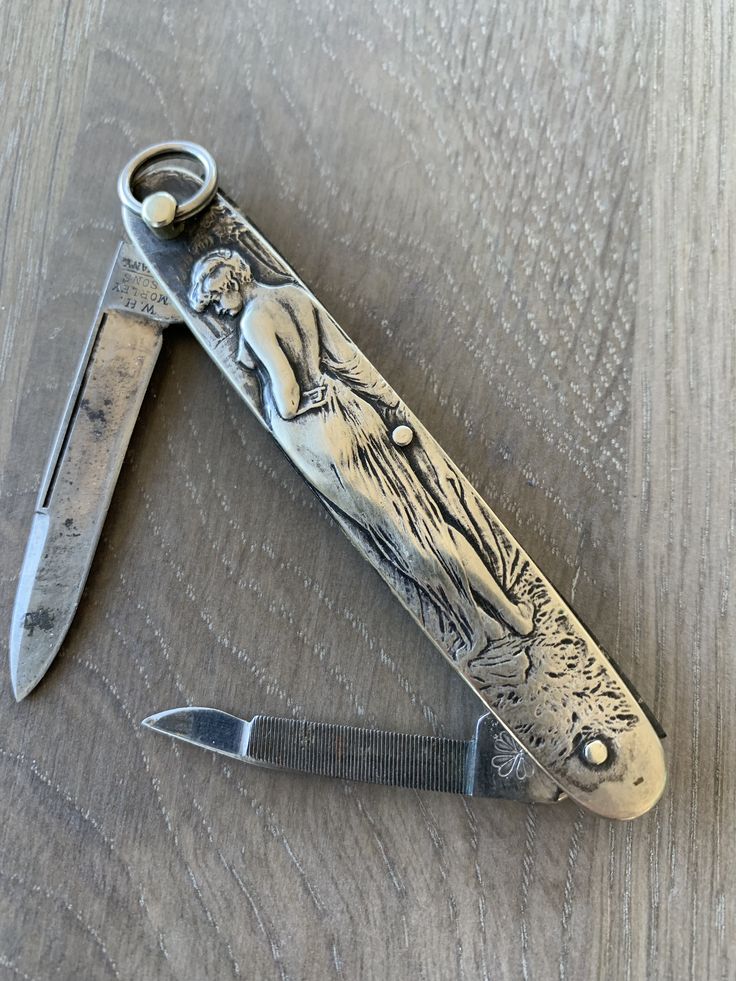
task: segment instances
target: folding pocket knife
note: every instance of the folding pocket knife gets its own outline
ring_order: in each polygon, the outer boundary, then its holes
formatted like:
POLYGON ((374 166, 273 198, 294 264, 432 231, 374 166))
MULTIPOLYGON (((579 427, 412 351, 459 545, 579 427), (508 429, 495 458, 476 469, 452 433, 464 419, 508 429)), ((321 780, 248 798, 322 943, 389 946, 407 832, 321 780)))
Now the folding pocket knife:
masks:
POLYGON ((44 478, 20 577, 11 630, 11 677, 18 700, 37 684, 56 655, 76 609, 132 429, 168 323, 184 322, 361 553, 372 564, 448 662, 474 690, 485 709, 472 740, 458 741, 258 716, 250 723, 213 709, 186 707, 150 717, 145 724, 170 735, 256 764, 404 786, 549 802, 567 795, 593 813, 626 820, 647 812, 663 793, 666 774, 659 726, 631 687, 570 608, 423 425, 259 231, 217 187, 217 169, 209 152, 192 143, 165 143, 146 149, 127 165, 118 182, 128 243, 120 246, 44 478))

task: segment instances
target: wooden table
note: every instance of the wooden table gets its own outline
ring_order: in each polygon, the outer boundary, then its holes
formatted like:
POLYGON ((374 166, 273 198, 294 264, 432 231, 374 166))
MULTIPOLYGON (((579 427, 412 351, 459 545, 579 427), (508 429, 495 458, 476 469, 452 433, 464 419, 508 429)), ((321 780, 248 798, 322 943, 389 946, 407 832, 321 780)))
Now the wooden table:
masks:
POLYGON ((734 284, 736 280, 734 8, 727 4, 448 2, 424 4, 286 2, 176 4, 8 0, 1 6, 3 126, 0 312, 2 607, 7 624, 40 475, 121 226, 114 179, 133 150, 171 136, 204 142, 220 163, 222 184, 266 232, 446 447, 635 682, 669 731, 670 788, 655 812, 629 825, 610 825, 566 804, 544 809, 256 772, 140 730, 142 716, 191 700, 247 715, 259 711, 465 737, 479 707, 346 541, 183 328, 168 336, 120 481, 79 613, 55 666, 33 696, 16 706, 3 665, 0 753, 0 978, 165 979, 730 978, 734 976, 734 521, 734 284))

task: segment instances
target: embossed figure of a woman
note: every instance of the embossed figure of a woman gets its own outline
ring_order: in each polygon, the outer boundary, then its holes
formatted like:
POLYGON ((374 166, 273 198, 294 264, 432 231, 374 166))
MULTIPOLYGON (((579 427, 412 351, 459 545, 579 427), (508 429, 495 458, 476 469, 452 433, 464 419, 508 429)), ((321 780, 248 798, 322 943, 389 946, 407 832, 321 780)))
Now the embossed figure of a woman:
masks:
POLYGON ((214 250, 199 260, 193 268, 189 300, 199 313, 211 304, 219 314, 240 315, 238 361, 246 368, 259 372, 266 420, 274 436, 316 491, 338 512, 361 529, 376 554, 431 600, 447 631, 448 648, 459 661, 476 655, 512 631, 525 636, 533 630, 531 605, 514 602, 500 586, 466 536, 444 519, 439 505, 410 464, 404 451, 392 443, 390 431, 376 404, 396 409, 399 399, 333 321, 298 283, 270 286, 256 281, 244 257, 230 250, 214 250))

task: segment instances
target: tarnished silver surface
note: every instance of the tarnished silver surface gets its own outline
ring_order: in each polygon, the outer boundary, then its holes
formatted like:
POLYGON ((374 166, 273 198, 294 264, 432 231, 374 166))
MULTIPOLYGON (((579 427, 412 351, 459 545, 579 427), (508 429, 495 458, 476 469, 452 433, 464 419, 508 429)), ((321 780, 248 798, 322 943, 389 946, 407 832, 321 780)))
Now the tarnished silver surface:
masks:
POLYGON ((38 499, 22 567, 11 620, 10 649, 11 680, 16 699, 24 698, 43 677, 61 644, 77 608, 129 440, 161 346, 161 329, 178 316, 138 255, 129 245, 120 245, 57 435, 38 499))
POLYGON ((143 720, 144 725, 158 732, 260 766, 399 787, 531 802, 555 803, 561 795, 559 789, 510 737, 505 729, 488 713, 479 719, 472 740, 460 740, 258 715, 250 722, 211 708, 185 707, 162 712, 143 720))
MULTIPOLYGON (((447 659, 509 731, 510 743, 525 749, 569 795, 592 812, 627 820, 647 811, 665 788, 665 767, 660 741, 639 703, 585 627, 429 433, 268 242, 227 199, 219 194, 204 212, 184 224, 179 237, 164 243, 128 208, 122 210, 129 235, 201 343, 260 421, 266 426, 350 538, 375 567, 447 659), (607 749, 604 763, 582 751, 592 738, 607 749), (407 445, 396 444, 391 435, 401 425, 414 434, 407 445)), ((194 182, 183 168, 144 177, 145 194, 168 188, 178 199, 194 182)))

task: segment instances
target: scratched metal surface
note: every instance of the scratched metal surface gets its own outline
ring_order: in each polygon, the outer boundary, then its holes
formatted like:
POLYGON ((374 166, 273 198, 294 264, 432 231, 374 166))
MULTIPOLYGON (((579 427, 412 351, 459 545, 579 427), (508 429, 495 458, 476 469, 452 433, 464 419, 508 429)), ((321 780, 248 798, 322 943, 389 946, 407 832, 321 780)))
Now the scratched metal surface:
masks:
POLYGON ((252 772, 140 731, 142 716, 190 700, 242 714, 258 712, 469 737, 477 706, 332 523, 186 334, 167 336, 76 622, 47 681, 21 706, 14 705, 3 666, 0 775, 0 977, 724 978, 734 976, 734 749, 733 585, 734 175, 729 142, 734 121, 733 9, 727 6, 553 3, 534 13, 514 2, 432 4, 412 12, 390 3, 210 3, 196 24, 173 5, 9 2, 0 6, 3 111, 0 395, 0 600, 7 624, 25 539, 48 448, 120 229, 113 181, 134 148, 172 135, 197 139, 216 153, 225 185, 440 440, 650 701, 669 732, 670 791, 653 814, 630 825, 611 825, 565 805, 543 809, 252 772))

